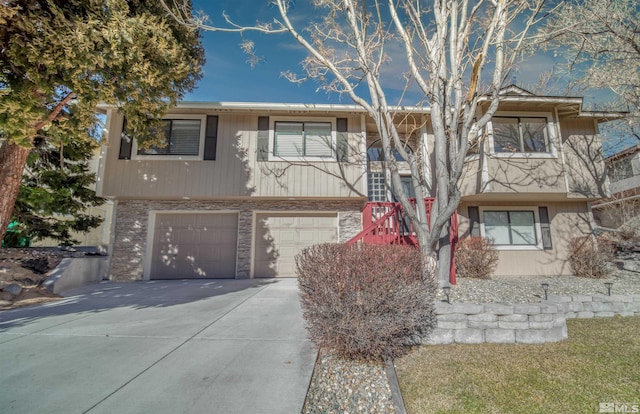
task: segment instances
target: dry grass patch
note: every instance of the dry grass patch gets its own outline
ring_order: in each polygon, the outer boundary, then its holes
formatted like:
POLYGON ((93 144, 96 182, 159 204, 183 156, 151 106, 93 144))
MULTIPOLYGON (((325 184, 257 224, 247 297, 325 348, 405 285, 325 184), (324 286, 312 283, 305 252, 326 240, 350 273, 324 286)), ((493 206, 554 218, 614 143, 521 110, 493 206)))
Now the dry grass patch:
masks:
POLYGON ((455 412, 504 413, 598 412, 600 402, 640 403, 640 317, 610 318, 568 321, 569 339, 563 342, 540 345, 507 344, 424 346, 396 362, 401 391, 408 411, 412 413, 451 413, 455 412))

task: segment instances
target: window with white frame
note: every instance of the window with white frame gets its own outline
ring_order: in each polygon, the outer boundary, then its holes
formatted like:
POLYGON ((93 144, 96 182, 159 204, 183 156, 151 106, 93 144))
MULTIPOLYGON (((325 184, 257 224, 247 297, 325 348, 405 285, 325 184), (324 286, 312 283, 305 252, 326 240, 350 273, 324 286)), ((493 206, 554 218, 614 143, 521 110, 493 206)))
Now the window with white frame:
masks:
POLYGON ((530 117, 508 116, 494 116, 491 121, 493 136, 493 144, 495 153, 551 153, 552 151, 549 135, 548 121, 547 117, 530 117))
POLYGON ((536 223, 535 214, 533 210, 488 210, 483 210, 484 237, 492 239, 496 246, 538 246, 537 228, 536 223))
POLYGON ((332 122, 308 122, 276 121, 274 125, 274 143, 273 154, 278 157, 286 158, 291 157, 335 158, 335 153, 333 147, 332 122))
POLYGON ((163 131, 166 141, 166 146, 162 147, 158 146, 153 146, 147 149, 138 148, 137 155, 172 156, 198 156, 200 152, 201 131, 202 125, 201 119, 163 119, 163 131))

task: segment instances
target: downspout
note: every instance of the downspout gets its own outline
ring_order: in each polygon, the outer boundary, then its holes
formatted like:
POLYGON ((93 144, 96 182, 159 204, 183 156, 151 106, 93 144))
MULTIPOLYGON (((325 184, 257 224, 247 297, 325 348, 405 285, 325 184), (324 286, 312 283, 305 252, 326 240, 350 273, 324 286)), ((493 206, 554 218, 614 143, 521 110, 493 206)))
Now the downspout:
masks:
POLYGON ((566 162, 565 155, 563 147, 562 139, 562 135, 560 127, 560 121, 557 106, 554 109, 554 118, 555 132, 557 137, 558 145, 561 156, 562 167, 563 177, 564 175, 565 191, 568 197, 569 194, 569 179, 568 181, 566 162))

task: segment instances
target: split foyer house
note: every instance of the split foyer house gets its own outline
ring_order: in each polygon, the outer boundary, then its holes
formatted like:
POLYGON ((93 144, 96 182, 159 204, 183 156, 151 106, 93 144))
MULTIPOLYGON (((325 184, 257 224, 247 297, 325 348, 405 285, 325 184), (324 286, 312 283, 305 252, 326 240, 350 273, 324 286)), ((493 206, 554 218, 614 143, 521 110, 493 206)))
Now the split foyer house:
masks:
MULTIPOLYGON (((295 255, 304 247, 323 242, 347 242, 366 229, 372 229, 393 203, 376 127, 361 108, 353 105, 320 105, 265 103, 223 103, 185 102, 170 110, 164 119, 167 147, 139 150, 134 137, 127 136, 124 117, 113 108, 106 108, 110 144, 104 148, 97 191, 99 195, 113 200, 115 211, 111 235, 111 278, 118 280, 196 278, 251 278, 295 276, 295 255)), ((521 276, 570 274, 566 250, 570 238, 591 233, 593 219, 589 203, 604 196, 603 166, 597 134, 598 124, 618 115, 582 111, 582 98, 537 96, 514 86, 504 89, 500 107, 480 140, 472 145, 460 186, 463 196, 456 219, 457 237, 481 236, 493 239, 501 254, 496 274, 521 276)), ((398 123, 408 150, 417 154, 429 177, 429 166, 435 164, 428 107, 397 107, 398 123)), ((384 228, 384 233, 396 233, 396 243, 403 236, 412 236, 406 224, 398 219, 395 228, 384 228)))

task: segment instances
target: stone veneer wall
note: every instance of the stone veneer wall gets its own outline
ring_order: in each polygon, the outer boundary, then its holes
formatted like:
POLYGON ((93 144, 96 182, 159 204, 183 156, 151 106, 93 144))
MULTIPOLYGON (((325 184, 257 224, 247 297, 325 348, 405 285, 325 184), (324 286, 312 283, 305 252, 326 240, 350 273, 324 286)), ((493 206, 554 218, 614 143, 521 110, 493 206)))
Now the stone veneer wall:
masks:
POLYGON ((146 251, 149 211, 154 210, 170 211, 175 210, 210 211, 222 210, 237 211, 239 215, 239 225, 236 279, 246 278, 250 276, 253 222, 253 211, 266 212, 292 212, 317 211, 338 212, 339 232, 339 241, 343 242, 354 236, 362 229, 361 218, 362 200, 333 201, 313 200, 296 201, 280 200, 263 200, 187 201, 119 200, 116 206, 109 276, 110 280, 125 281, 142 280, 143 257, 146 251))
POLYGON ((588 296, 550 296, 548 300, 540 303, 507 305, 494 303, 480 304, 440 302, 436 304, 437 326, 425 343, 430 344, 440 344, 463 343, 469 344, 482 343, 518 343, 535 344, 560 341, 568 338, 566 319, 577 318, 610 317, 617 315, 626 316, 640 316, 640 295, 598 295, 588 296))

